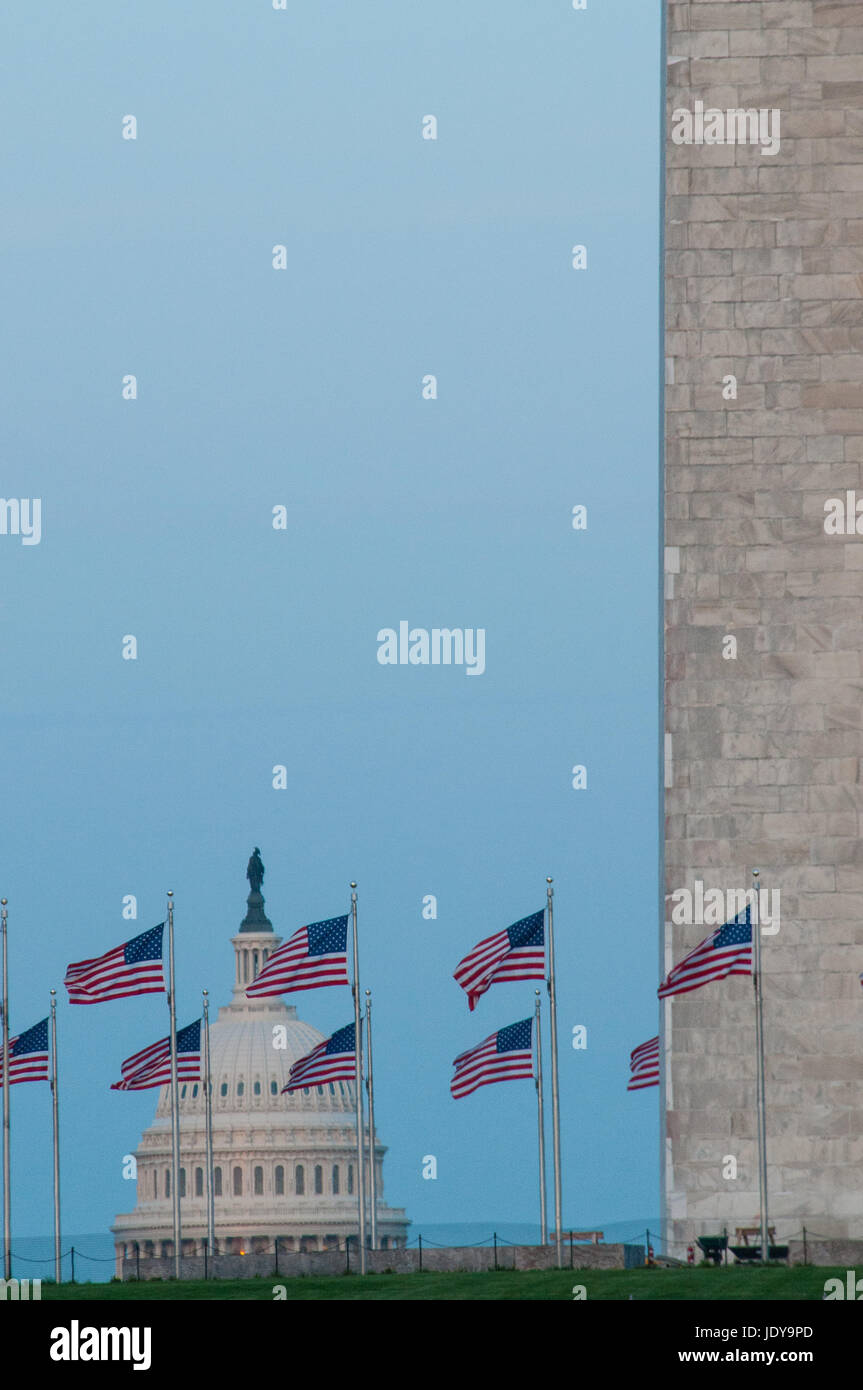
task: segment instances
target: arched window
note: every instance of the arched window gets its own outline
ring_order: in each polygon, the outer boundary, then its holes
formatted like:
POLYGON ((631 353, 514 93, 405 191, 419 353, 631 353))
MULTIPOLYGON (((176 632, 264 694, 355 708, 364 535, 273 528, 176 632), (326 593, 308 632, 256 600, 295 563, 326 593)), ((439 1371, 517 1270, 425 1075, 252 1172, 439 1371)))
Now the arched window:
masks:
POLYGON ((179 1194, 181 1198, 186 1196, 186 1173, 185 1168, 179 1168, 179 1194))
POLYGON ((181 1099, 185 1099, 187 1092, 187 1085, 183 1084, 181 1088, 181 1099))
POLYGON ((254 1195, 263 1195, 263 1168, 260 1166, 256 1166, 254 1170, 254 1195))
POLYGON ((314 1186, 315 1194, 323 1194, 323 1171, 321 1165, 316 1165, 314 1173, 314 1186))
POLYGON ((270 1090, 272 1095, 277 1095, 279 1090, 278 1083, 273 1079, 270 1084, 270 1090))
POLYGON ((330 1082, 329 1085, 329 1091, 332 1096, 335 1096, 335 1088, 334 1083, 330 1082))
POLYGON ((303 1165, 298 1165, 296 1169, 295 1179, 296 1195, 304 1195, 304 1169, 303 1165))
POLYGON ((241 1167, 235 1166, 233 1172, 233 1194, 241 1197, 243 1189, 243 1176, 241 1167))
POLYGON ((222 1186, 222 1171, 221 1167, 216 1167, 214 1171, 214 1196, 222 1196, 223 1191, 222 1186))
POLYGON ((244 1093, 244 1081, 239 1081, 237 1087, 237 1096, 242 1097, 244 1093))
POLYGON ((284 1167, 278 1164, 275 1168, 274 1181, 275 1195, 284 1195, 285 1188, 284 1181, 284 1167))
POLYGON ((317 1089, 317 1093, 322 1096, 324 1094, 322 1085, 318 1085, 316 1089, 317 1089))
POLYGON ((167 1199, 171 1194, 170 1175, 170 1169, 165 1168, 165 1175, 164 1194, 167 1199))
POLYGON ((337 1165, 333 1167, 332 1174, 332 1190, 333 1194, 339 1194, 339 1169, 337 1165))
POLYGON ((261 1095, 261 1082, 258 1080, 256 1080, 253 1087, 254 1095, 259 1096, 261 1095))
POLYGON ((158 1194, 157 1187, 157 1171, 154 1167, 152 1176, 153 1180, 152 1187, 153 1185, 153 1197, 156 1198, 158 1194))
POLYGON ((257 978, 259 966, 259 954, 256 949, 253 953, 253 978, 257 978))
POLYGON ((228 1086, 227 1082, 222 1082, 220 1088, 220 1093, 223 1097, 227 1096, 228 1092, 228 1086))
POLYGON ((347 1191, 349 1195, 354 1193, 354 1172, 353 1165, 349 1163, 348 1168, 347 1191))
POLYGON ((200 1167, 196 1167, 195 1172, 195 1196, 202 1196, 204 1192, 204 1180, 203 1169, 200 1167))
POLYGON ((194 1083, 192 1091, 192 1098, 197 1098, 198 1092, 198 1083, 194 1083))

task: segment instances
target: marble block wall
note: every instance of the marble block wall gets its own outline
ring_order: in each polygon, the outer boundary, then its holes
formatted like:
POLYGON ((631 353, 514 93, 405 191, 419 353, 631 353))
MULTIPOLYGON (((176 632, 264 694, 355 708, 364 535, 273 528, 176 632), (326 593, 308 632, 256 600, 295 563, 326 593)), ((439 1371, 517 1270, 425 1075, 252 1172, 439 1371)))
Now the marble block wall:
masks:
MULTIPOLYGON (((863 844, 861 838, 863 727, 863 534, 827 534, 825 502, 863 503, 863 4, 816 0, 679 0, 666 5, 667 99, 665 205, 665 569, 666 889, 747 889, 755 865, 765 888, 780 889, 780 930, 764 940, 769 1217, 779 1240, 807 1230, 822 1237, 863 1237, 863 844), (773 155, 754 143, 674 143, 675 111, 695 112, 698 101, 707 109, 780 111, 780 143, 773 155)), ((731 977, 665 1003, 663 1213, 669 1253, 679 1255, 694 1236, 757 1223, 760 1212, 756 1155, 753 981, 731 977), (729 1156, 737 1160, 737 1178, 723 1177, 729 1156)), ((710 925, 671 925, 669 904, 664 915, 663 965, 667 969, 709 933, 710 925)))

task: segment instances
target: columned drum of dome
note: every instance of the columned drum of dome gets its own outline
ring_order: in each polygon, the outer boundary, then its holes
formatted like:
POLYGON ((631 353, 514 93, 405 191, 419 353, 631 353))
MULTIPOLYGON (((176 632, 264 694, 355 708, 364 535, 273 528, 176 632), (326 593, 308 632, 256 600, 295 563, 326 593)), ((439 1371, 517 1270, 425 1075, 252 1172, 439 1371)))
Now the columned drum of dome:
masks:
MULTIPOLYGON (((298 1017, 296 1008, 275 997, 248 1000, 244 992, 281 941, 264 915, 259 880, 249 893, 247 915, 232 943, 235 957, 232 1000, 209 1026, 213 1085, 213 1158, 216 1254, 256 1254, 272 1250, 277 1239, 281 1252, 343 1249, 357 1238, 356 1120, 353 1083, 339 1082, 282 1095, 292 1064, 325 1039, 321 1032, 298 1017)), ((145 1131, 137 1150, 137 1199, 134 1211, 118 1215, 112 1228, 120 1276, 124 1259, 162 1257, 172 1254, 170 1092, 160 1088, 154 1123, 145 1131)), ((186 1082, 180 1085, 180 1188, 183 1255, 203 1255, 207 1237, 205 1096, 202 1083, 186 1082)), ((403 1209, 389 1208, 382 1199, 384 1145, 375 1143, 378 1247, 396 1249, 406 1244, 408 1222, 403 1209)))

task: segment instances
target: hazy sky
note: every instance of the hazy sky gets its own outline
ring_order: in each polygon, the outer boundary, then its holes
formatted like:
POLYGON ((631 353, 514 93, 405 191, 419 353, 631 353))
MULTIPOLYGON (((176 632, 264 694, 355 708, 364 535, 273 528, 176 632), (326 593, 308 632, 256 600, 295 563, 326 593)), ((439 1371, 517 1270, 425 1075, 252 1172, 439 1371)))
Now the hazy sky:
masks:
MULTIPOLYGON (((494 987, 471 1014, 451 972, 475 941, 544 906, 545 874, 555 876, 565 1223, 634 1218, 657 1208, 658 1090, 626 1094, 629 1051, 657 1032, 659 164, 660 5, 639 0, 594 0, 580 13, 566 0, 317 0, 274 12, 270 0, 177 0, 44 7, 13 0, 5 25, 2 116, 3 496, 42 499, 41 542, 0 534, 2 654, 2 891, 9 898, 12 1032, 45 1016, 50 986, 60 990, 64 1228, 102 1230, 135 1199, 120 1170, 152 1116, 157 1093, 111 1093, 122 1059, 167 1031, 163 997, 71 1009, 61 985, 67 962, 99 953, 163 919, 166 888, 176 892, 179 1023, 198 1016, 201 986, 228 1003, 249 851, 261 845, 268 913, 279 933, 348 910, 350 878, 358 879, 364 985, 374 988, 376 1101, 388 1200, 423 1221, 536 1220, 535 1096, 530 1082, 488 1087, 457 1103, 448 1094, 453 1057, 533 1010, 533 983, 494 987), (377 631, 410 626, 485 629, 486 668, 379 665, 377 631), (122 920, 123 895, 138 895, 138 921, 122 920), (438 1157, 438 1180, 421 1179, 423 1155, 438 1157), (138 400, 121 399, 122 377, 137 375, 138 400), (587 1051, 570 1047, 575 1024, 588 1026, 587 1051), (588 506, 588 530, 572 530, 574 505, 588 506), (587 766, 588 789, 571 789, 573 765, 587 766), (587 246, 587 270, 572 270, 573 245, 587 246), (438 140, 421 139, 425 115, 437 116, 438 140), (438 399, 421 398, 424 375, 437 376, 438 399), (422 919, 425 894, 437 895, 437 920, 422 919), (137 661, 120 655, 125 635, 138 638, 137 661), (287 270, 272 269, 275 244, 287 247, 287 270), (121 138, 127 114, 137 117, 137 140, 121 138), (287 507, 287 529, 272 529, 275 505, 287 507), (287 768, 286 790, 271 787, 276 764, 287 768)), ((50 1096, 45 1084, 13 1089, 13 1236, 51 1229, 50 1096)), ((350 1019, 349 992, 330 988, 293 997, 301 1016, 326 1033, 350 1019)))

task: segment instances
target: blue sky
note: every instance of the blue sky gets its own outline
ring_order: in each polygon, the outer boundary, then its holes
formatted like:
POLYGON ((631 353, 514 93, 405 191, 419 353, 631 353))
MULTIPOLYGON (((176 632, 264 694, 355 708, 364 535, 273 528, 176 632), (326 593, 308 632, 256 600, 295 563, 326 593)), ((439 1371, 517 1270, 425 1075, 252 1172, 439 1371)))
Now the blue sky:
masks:
MULTIPOLYGON (((98 953, 163 919, 166 888, 176 892, 179 1021, 196 1016, 202 986, 227 1003, 250 848, 261 845, 268 913, 279 932, 347 910, 351 878, 359 880, 364 982, 375 990, 376 1115, 388 1155, 385 1194, 415 1221, 536 1220, 535 1100, 529 1083, 486 1088, 459 1103, 448 1096, 452 1057, 492 1031, 531 1013, 533 984, 495 987, 470 1015, 451 972, 470 945, 543 905, 546 873, 555 876, 565 1222, 625 1220, 657 1207, 657 1092, 625 1093, 629 1051, 657 1031, 659 167, 660 4, 592 0, 584 13, 559 0, 320 2, 273 11, 268 0, 37 7, 15 0, 7 30, 0 161, 9 210, 3 233, 3 496, 42 498, 42 542, 0 535, 2 689, 2 891, 9 899, 13 1032, 42 1018, 69 961, 98 953), (412 626, 486 629, 486 669, 380 666, 375 635, 405 618, 412 626), (588 506, 588 531, 571 529, 573 505, 588 506), (571 789, 572 765, 587 765, 588 790, 571 789), (138 400, 120 398, 124 374, 138 376, 138 400), (421 399, 424 374, 438 376, 438 400, 421 399), (138 895, 138 922, 120 917, 127 893, 138 895), (588 247, 588 270, 570 268, 575 243, 588 247), (569 1046, 575 1024, 588 1026, 587 1051, 569 1046), (438 141, 420 138, 427 113, 438 116, 438 141), (138 660, 121 659, 123 635, 137 636, 138 660), (120 138, 124 115, 137 116, 138 140, 120 138), (288 269, 272 270, 273 245, 288 247, 288 269), (437 895, 438 919, 422 919, 423 895, 437 895), (427 1153, 438 1157, 438 1180, 420 1177, 427 1153), (287 789, 272 789, 273 765, 287 767, 287 789), (272 507, 282 504, 288 527, 272 530, 272 507)), ((154 996, 83 1010, 60 1004, 65 1229, 98 1231, 134 1202, 121 1162, 151 1119, 155 1096, 111 1093, 121 1058, 164 1033, 165 1003, 154 996)), ((47 1086, 13 1091, 13 1236, 50 1230, 50 1106, 47 1086)), ((346 990, 302 995, 299 1014, 326 1033, 348 1020, 346 990)))

